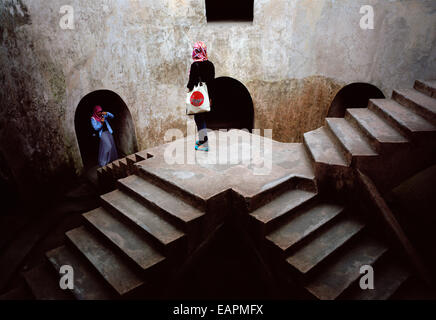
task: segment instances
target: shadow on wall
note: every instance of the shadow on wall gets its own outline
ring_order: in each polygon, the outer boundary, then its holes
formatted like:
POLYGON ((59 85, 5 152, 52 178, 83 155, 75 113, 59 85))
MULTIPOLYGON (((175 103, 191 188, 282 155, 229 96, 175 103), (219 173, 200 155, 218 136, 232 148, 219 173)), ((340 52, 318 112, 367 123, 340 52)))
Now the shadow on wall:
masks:
POLYGON ((344 117, 347 108, 366 108, 368 105, 369 99, 381 99, 385 97, 381 90, 375 86, 367 83, 353 83, 348 85, 343 88, 337 93, 330 106, 329 111, 327 117, 344 117))
POLYGON ((227 129, 247 129, 251 132, 254 125, 254 113, 253 102, 250 94, 246 87, 242 83, 235 79, 228 77, 219 77, 214 80, 213 85, 213 99, 211 111, 207 113, 207 127, 212 130, 227 129))
POLYGON ((83 164, 86 169, 97 165, 97 161, 99 144, 99 140, 98 135, 93 135, 95 132, 91 124, 91 117, 93 113, 93 109, 95 105, 99 105, 105 110, 115 115, 114 119, 109 120, 110 124, 114 131, 114 138, 120 158, 138 151, 138 146, 132 118, 127 106, 119 95, 112 91, 108 90, 99 90, 90 93, 83 97, 76 110, 75 117, 75 129, 83 164))

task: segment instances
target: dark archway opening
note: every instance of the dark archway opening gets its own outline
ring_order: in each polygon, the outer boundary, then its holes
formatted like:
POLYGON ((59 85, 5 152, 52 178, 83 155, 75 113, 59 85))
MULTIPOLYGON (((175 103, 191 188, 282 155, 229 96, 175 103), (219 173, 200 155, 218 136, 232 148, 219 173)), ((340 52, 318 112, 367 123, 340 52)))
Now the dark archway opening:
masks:
POLYGON ((119 95, 109 90, 99 90, 87 94, 80 102, 76 110, 75 117, 75 129, 83 164, 86 169, 97 166, 97 162, 99 143, 99 138, 92 127, 90 119, 92 115, 94 106, 98 105, 102 106, 103 110, 114 114, 114 119, 109 120, 110 124, 113 129, 114 138, 120 158, 138 151, 137 140, 131 115, 127 106, 119 95))
POLYGON ((344 117, 347 108, 366 108, 370 99, 380 99, 385 97, 381 90, 375 86, 367 83, 353 83, 348 85, 343 88, 337 93, 330 106, 328 114, 328 117, 344 117))
POLYGON ((254 113, 253 102, 250 94, 246 87, 242 83, 235 79, 228 77, 220 77, 213 80, 213 99, 211 111, 207 113, 206 119, 208 128, 213 130, 226 129, 247 129, 251 132, 254 125, 254 113))
POLYGON ((230 0, 206 0, 206 17, 208 22, 217 21, 253 21, 253 16, 254 0, 236 0, 238 1, 230 0))

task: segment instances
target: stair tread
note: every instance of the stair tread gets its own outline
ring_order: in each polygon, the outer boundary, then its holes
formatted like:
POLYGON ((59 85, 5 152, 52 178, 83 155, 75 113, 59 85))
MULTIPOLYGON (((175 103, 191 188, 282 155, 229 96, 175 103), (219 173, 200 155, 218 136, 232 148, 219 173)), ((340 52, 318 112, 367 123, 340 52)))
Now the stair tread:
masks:
POLYGON ((436 126, 434 125, 408 108, 401 105, 395 101, 390 99, 369 99, 374 105, 392 118, 398 123, 402 126, 406 128, 411 132, 430 131, 436 131, 436 126))
POLYGON ((373 265, 387 250, 387 248, 376 240, 366 237, 360 240, 353 246, 344 252, 327 266, 313 279, 306 285, 306 289, 319 299, 326 300, 336 299, 339 295, 361 276, 360 271, 360 267, 364 265, 373 265))
POLYGON ((250 214, 254 218, 259 221, 266 224, 279 217, 296 208, 302 204, 315 197, 317 193, 296 189, 286 192, 265 205, 257 209, 250 214))
POLYGON ((66 234, 69 239, 111 286, 121 295, 122 295, 138 287, 143 284, 143 280, 133 271, 129 267, 121 257, 115 253, 84 227, 83 226, 69 231, 66 234))
POLYGON ((325 203, 320 203, 297 214, 284 224, 269 234, 268 234, 266 238, 284 251, 288 250, 291 247, 338 215, 343 211, 343 207, 338 205, 325 203))
POLYGON ((119 190, 116 190, 101 196, 101 197, 105 202, 132 221, 163 244, 166 245, 183 237, 184 233, 168 222, 156 213, 147 208, 140 202, 119 190))
POLYGON ((145 199, 149 202, 156 205, 177 218, 184 222, 190 222, 204 215, 204 212, 190 205, 173 195, 140 177, 135 175, 119 180, 119 183, 123 185, 136 194, 145 199))
POLYGON ((416 80, 414 86, 415 89, 420 91, 427 95, 432 97, 436 97, 436 80, 416 80))
POLYGON ((163 261, 165 257, 159 253, 156 249, 151 246, 144 237, 140 235, 138 231, 134 230, 122 222, 118 220, 110 213, 100 207, 82 215, 107 238, 119 248, 143 269, 147 269, 163 261))
POLYGON ((408 140, 373 111, 367 108, 355 108, 351 109, 347 109, 347 111, 368 133, 374 138, 380 142, 385 143, 404 143, 408 141, 408 140))
POLYGON ((430 97, 414 89, 396 89, 398 90, 393 90, 408 100, 412 101, 428 111, 433 114, 436 114, 436 99, 430 97))
POLYGON ((351 293, 347 295, 346 299, 355 300, 388 300, 409 277, 409 272, 397 263, 390 260, 388 261, 384 261, 374 267, 374 289, 368 289, 364 290, 357 286, 351 293))
POLYGON ((347 166, 347 162, 343 155, 334 142, 330 136, 327 128, 323 126, 315 130, 308 132, 304 134, 304 140, 310 151, 312 155, 315 162, 324 163, 332 165, 347 166))
POLYGON ((355 219, 347 217, 344 217, 321 232, 311 241, 307 243, 290 255, 286 260, 290 264, 302 273, 306 273, 311 270, 328 256, 339 248, 361 230, 363 229, 364 225, 363 223, 355 219))
POLYGON ((342 118, 326 118, 326 121, 329 127, 336 136, 347 151, 353 156, 374 156, 378 154, 372 149, 370 145, 365 139, 362 133, 356 128, 349 123, 346 119, 342 118))
POLYGON ((56 276, 55 270, 46 262, 35 267, 27 271, 22 273, 22 274, 32 293, 37 300, 69 300, 73 299, 72 295, 66 290, 61 289, 59 283, 59 276, 56 276))
POLYGON ((112 298, 102 280, 101 280, 96 276, 95 272, 84 265, 82 260, 74 253, 65 246, 61 246, 47 252, 46 255, 49 260, 55 269, 55 272, 59 272, 61 265, 70 265, 74 271, 74 289, 72 289, 73 295, 79 300, 107 300, 112 298))

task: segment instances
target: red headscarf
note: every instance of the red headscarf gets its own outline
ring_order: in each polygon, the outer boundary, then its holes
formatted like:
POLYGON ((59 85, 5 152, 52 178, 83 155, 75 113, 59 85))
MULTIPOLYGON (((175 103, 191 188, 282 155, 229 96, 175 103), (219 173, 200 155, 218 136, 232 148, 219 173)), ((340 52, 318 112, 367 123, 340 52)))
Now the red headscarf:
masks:
POLYGON ((98 105, 97 104, 94 108, 92 119, 93 117, 96 121, 101 122, 103 120, 103 116, 101 114, 101 116, 97 113, 102 111, 102 107, 98 105))
POLYGON ((194 61, 204 61, 208 60, 207 54, 207 50, 206 45, 201 41, 199 41, 195 43, 193 47, 192 57, 194 61))

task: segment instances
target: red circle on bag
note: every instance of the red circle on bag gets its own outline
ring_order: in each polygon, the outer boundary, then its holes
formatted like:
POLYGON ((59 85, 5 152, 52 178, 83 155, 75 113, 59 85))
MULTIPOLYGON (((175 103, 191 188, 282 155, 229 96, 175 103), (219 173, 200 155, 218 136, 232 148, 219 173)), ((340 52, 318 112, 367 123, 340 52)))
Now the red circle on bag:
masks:
POLYGON ((193 106, 198 107, 202 105, 204 101, 204 96, 201 92, 197 91, 195 91, 191 96, 190 101, 193 106))

